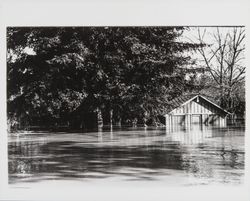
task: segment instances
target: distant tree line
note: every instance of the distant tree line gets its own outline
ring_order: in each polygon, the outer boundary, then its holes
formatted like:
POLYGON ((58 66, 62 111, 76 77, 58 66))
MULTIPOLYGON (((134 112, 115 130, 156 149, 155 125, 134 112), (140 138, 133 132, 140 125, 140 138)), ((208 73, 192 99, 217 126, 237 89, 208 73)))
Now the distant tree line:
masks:
POLYGON ((51 127, 63 125, 73 129, 98 127, 105 124, 114 125, 126 124, 131 125, 141 124, 146 125, 157 125, 161 122, 160 117, 168 105, 169 100, 186 92, 202 91, 202 83, 195 89, 199 80, 194 78, 196 74, 204 69, 194 71, 186 66, 192 65, 194 61, 185 52, 201 50, 205 43, 189 43, 178 40, 186 28, 182 27, 8 27, 7 33, 7 106, 8 120, 10 127, 27 128, 32 125, 51 127))

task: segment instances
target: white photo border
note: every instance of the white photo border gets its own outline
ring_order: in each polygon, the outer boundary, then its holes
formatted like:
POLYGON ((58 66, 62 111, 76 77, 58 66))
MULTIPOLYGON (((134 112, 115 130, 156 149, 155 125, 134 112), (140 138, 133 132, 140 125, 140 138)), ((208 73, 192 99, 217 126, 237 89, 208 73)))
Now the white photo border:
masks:
POLYGON ((1 82, 0 86, 1 94, 0 99, 1 103, 0 108, 0 187, 0 200, 110 200, 122 200, 126 201, 139 200, 155 201, 168 200, 188 200, 193 201, 197 200, 243 201, 250 200, 249 148, 250 148, 249 126, 248 122, 249 118, 249 74, 248 69, 246 76, 246 95, 247 101, 245 141, 245 181, 243 185, 237 186, 214 186, 172 187, 161 185, 154 186, 146 184, 141 186, 132 183, 127 186, 109 186, 109 184, 102 186, 91 186, 75 187, 73 183, 61 186, 49 186, 44 188, 16 189, 9 187, 8 182, 7 122, 6 105, 6 28, 9 26, 205 26, 246 26, 246 64, 249 64, 249 46, 250 4, 249 0, 156 0, 152 1, 142 0, 88 0, 84 1, 76 0, 46 0, 42 1, 36 0, 0 0, 0 78, 1 82))

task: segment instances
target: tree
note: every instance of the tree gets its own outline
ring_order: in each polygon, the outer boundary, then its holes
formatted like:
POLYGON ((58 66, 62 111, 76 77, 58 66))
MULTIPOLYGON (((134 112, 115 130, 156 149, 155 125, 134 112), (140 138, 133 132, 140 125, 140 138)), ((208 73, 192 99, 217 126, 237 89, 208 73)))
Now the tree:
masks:
POLYGON ((67 124, 78 127, 86 127, 96 120, 113 123, 113 119, 119 122, 132 121, 136 119, 145 123, 150 118, 157 122, 157 116, 161 114, 165 107, 168 100, 184 91, 186 70, 182 67, 186 65, 192 60, 182 53, 193 50, 200 45, 185 42, 181 42, 176 39, 183 33, 184 27, 54 27, 42 28, 34 27, 30 28, 12 27, 7 30, 8 62, 8 76, 8 117, 25 120, 28 124, 37 123, 41 125, 67 124))
MULTIPOLYGON (((236 27, 224 33, 217 27, 216 32, 211 35, 214 39, 214 43, 204 46, 201 45, 198 49, 203 60, 203 63, 206 69, 210 74, 214 83, 214 87, 219 93, 220 105, 226 109, 232 112, 237 112, 236 101, 238 98, 234 97, 238 95, 239 86, 241 86, 240 90, 244 90, 245 71, 246 69, 244 62, 244 56, 245 46, 244 42, 245 36, 245 31, 243 27, 236 27)), ((206 44, 205 38, 208 34, 205 28, 202 32, 199 28, 198 31, 198 40, 199 44, 206 44)))
POLYGON ((82 102, 86 95, 83 81, 80 76, 82 72, 78 70, 81 66, 72 64, 74 62, 79 63, 80 59, 76 53, 84 48, 79 45, 75 45, 73 41, 68 40, 71 36, 73 29, 66 32, 61 28, 46 28, 42 29, 36 28, 8 28, 8 48, 9 54, 7 82, 8 82, 8 111, 9 117, 15 117, 25 119, 31 124, 33 123, 42 125, 53 124, 59 119, 63 122, 66 113, 73 111, 82 102), (33 55, 24 49, 30 48, 33 51, 33 55))

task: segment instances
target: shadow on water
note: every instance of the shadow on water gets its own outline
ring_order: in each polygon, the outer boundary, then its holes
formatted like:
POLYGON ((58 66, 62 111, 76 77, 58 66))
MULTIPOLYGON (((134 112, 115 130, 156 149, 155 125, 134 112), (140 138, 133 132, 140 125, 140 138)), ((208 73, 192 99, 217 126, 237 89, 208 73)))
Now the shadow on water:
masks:
POLYGON ((242 176, 244 171, 244 129, 236 128, 220 128, 193 126, 191 128, 177 127, 170 132, 164 128, 141 128, 120 130, 112 129, 108 131, 104 131, 85 133, 26 133, 9 136, 9 182, 14 183, 23 181, 34 182, 45 180, 65 179, 86 180, 113 177, 121 177, 127 180, 157 180, 167 176, 173 176, 180 174, 184 177, 190 177, 190 176, 211 182, 215 181, 225 183, 240 182, 242 176))

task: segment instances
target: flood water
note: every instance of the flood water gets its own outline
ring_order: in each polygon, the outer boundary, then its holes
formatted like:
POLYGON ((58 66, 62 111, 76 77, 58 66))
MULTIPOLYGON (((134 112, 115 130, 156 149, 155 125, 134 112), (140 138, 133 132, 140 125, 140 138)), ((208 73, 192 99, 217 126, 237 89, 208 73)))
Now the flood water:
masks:
POLYGON ((107 181, 123 182, 144 181, 148 182, 161 181, 166 184, 185 185, 215 184, 242 184, 244 175, 244 128, 236 128, 232 127, 220 128, 194 125, 187 129, 180 127, 167 130, 164 128, 137 128, 109 129, 101 131, 81 133, 66 133, 62 132, 54 133, 38 132, 34 133, 30 132, 15 134, 9 134, 8 152, 9 154, 9 183, 14 184, 26 182, 59 181, 71 180, 83 182, 108 180, 107 181))

